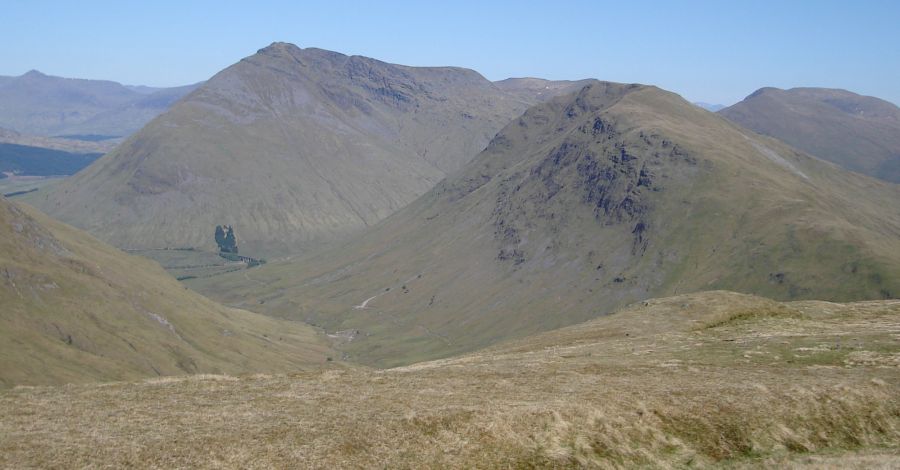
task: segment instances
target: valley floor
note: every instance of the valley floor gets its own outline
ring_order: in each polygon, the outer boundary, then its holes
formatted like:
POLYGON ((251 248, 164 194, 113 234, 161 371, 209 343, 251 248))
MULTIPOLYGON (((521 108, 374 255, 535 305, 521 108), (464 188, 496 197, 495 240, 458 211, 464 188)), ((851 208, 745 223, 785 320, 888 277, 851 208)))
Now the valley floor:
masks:
POLYGON ((386 370, 347 368, 295 375, 205 376, 154 379, 141 382, 53 387, 22 387, 0 392, 0 467, 146 467, 335 468, 358 467, 420 468, 565 467, 688 467, 693 466, 831 468, 897 468, 900 456, 900 301, 836 304, 821 302, 779 303, 747 295, 713 292, 646 301, 610 316, 498 346, 470 355, 386 370))
POLYGON ((34 192, 52 183, 60 180, 65 177, 19 176, 10 176, 12 177, 0 178, 0 193, 7 197, 13 197, 34 192))

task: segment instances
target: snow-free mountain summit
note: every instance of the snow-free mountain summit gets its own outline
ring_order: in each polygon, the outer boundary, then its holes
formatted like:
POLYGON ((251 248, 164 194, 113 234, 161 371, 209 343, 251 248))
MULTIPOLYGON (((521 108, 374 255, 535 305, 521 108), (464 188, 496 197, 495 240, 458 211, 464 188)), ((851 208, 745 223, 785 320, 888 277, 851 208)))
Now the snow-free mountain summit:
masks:
POLYGON ((385 367, 473 350, 510 337, 521 336, 593 318, 633 301, 700 290, 727 289, 789 300, 802 299, 852 300, 893 297, 900 287, 900 187, 845 170, 738 126, 658 87, 594 81, 576 92, 534 106, 504 128, 481 154, 413 203, 344 244, 305 259, 271 263, 255 271, 253 286, 238 276, 218 278, 212 289, 248 308, 312 322, 331 331, 360 331, 344 348, 353 359, 385 367))
POLYGON ((287 43, 274 43, 220 72, 101 160, 35 202, 48 213, 89 231, 118 246, 130 248, 213 247, 212 230, 218 223, 232 225, 243 246, 256 253, 291 248, 369 226, 415 199, 476 155, 503 125, 527 108, 529 103, 508 94, 473 70, 451 67, 408 67, 313 48, 303 49, 287 43))

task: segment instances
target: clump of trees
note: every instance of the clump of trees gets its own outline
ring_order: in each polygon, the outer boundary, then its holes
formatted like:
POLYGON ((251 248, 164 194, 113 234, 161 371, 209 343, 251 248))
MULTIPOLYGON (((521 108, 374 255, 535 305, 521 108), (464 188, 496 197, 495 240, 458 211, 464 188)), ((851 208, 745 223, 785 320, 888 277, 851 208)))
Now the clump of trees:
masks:
POLYGON ((215 240, 221 253, 229 253, 236 254, 238 253, 238 249, 234 232, 233 227, 229 225, 223 226, 218 224, 215 230, 215 240))

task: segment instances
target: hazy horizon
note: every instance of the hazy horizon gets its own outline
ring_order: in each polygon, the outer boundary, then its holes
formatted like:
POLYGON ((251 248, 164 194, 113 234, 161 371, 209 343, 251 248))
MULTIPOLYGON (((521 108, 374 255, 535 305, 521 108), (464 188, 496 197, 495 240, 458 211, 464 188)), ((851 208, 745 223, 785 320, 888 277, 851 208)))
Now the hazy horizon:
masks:
POLYGON ((597 78, 602 80, 651 84, 677 92, 690 100, 718 104, 733 104, 760 87, 835 87, 900 103, 900 29, 900 4, 876 0, 848 9, 845 4, 833 1, 779 3, 763 2, 736 6, 703 0, 662 6, 648 1, 636 6, 608 2, 569 1, 549 7, 507 2, 467 2, 435 6, 406 1, 377 6, 359 2, 297 4, 277 1, 253 8, 210 2, 179 3, 164 1, 148 5, 136 15, 131 6, 107 1, 55 5, 49 2, 14 3, 6 8, 7 26, 0 34, 5 43, 18 45, 3 52, 0 75, 17 76, 34 69, 53 76, 113 80, 124 84, 166 87, 199 82, 272 42, 281 41, 412 66, 447 65, 472 68, 491 80, 528 76, 555 79, 597 78))

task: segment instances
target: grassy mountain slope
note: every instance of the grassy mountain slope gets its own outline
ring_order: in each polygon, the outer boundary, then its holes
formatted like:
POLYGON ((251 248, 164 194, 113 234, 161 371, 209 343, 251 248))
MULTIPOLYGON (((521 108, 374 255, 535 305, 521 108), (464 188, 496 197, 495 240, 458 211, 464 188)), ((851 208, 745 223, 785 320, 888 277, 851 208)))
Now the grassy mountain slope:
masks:
POLYGON ((388 64, 367 58, 276 43, 222 71, 115 150, 35 203, 52 215, 87 230, 116 245, 130 248, 193 247, 215 248, 212 231, 220 223, 234 226, 241 247, 255 254, 294 248, 305 242, 321 240, 371 225, 416 198, 479 152, 502 126, 527 106, 501 91, 474 71, 452 67, 418 68, 388 64))
POLYGON ((346 341, 340 347, 354 360, 383 367, 465 352, 497 342, 583 321, 642 298, 707 289, 730 289, 778 298, 843 300, 894 297, 900 287, 900 189, 797 152, 783 143, 753 134, 672 94, 653 87, 596 82, 577 93, 534 107, 507 126, 473 162, 409 206, 358 237, 310 257, 268 265, 245 276, 231 276, 192 284, 197 288, 238 305, 323 326, 346 341))
POLYGON ((324 362, 329 349, 312 329, 298 323, 279 321, 241 310, 225 308, 181 286, 151 261, 125 254, 72 227, 56 222, 30 208, 15 205, 0 197, 0 357, 0 386, 119 380, 165 375, 197 373, 245 373, 261 371, 293 371, 311 368, 324 362))
POLYGON ((764 88, 755 92, 742 101, 721 111, 722 115, 743 126, 765 135, 777 138, 815 156, 835 163, 845 168, 896 183, 900 183, 900 108, 889 102, 872 97, 862 96, 843 90, 819 88, 797 88, 786 90, 774 88, 764 88))
POLYGON ((603 318, 460 357, 385 371, 350 370, 283 376, 258 375, 237 379, 226 376, 156 379, 142 382, 64 387, 22 387, 0 393, 0 467, 110 466, 200 467, 411 468, 672 468, 720 466, 744 468, 893 468, 900 457, 900 375, 896 366, 900 352, 894 335, 900 327, 900 301, 836 304, 821 302, 782 303, 728 292, 709 292, 643 302, 603 318))

